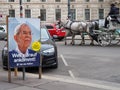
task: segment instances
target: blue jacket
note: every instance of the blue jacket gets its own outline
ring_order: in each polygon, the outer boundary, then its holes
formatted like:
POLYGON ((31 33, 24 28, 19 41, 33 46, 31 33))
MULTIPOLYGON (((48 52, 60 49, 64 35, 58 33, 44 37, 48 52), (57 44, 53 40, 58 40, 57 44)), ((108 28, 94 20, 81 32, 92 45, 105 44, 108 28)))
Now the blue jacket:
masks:
POLYGON ((108 15, 116 15, 118 11, 118 10, 115 6, 111 6, 111 7, 110 11, 108 15))

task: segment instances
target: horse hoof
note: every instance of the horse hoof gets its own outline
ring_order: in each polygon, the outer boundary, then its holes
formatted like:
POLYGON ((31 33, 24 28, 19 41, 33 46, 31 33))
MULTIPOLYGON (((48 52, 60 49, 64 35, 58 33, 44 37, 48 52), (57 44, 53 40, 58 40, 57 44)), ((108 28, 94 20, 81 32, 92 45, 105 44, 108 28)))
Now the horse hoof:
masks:
POLYGON ((72 42, 69 44, 74 45, 76 44, 72 42))

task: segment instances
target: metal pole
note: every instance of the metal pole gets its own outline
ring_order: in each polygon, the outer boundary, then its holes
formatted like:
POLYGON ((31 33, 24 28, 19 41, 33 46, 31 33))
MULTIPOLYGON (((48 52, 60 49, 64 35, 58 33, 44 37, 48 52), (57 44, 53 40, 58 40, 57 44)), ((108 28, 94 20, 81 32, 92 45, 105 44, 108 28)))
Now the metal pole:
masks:
POLYGON ((71 16, 70 5, 70 0, 68 0, 68 17, 70 20, 71 16))
MULTIPOLYGON (((22 0, 20 0, 19 5, 20 3, 20 18, 23 18, 23 9, 22 4, 22 0)), ((23 67, 23 80, 25 80, 25 67, 23 67)))
POLYGON ((20 3, 20 18, 23 18, 23 9, 22 4, 22 0, 20 0, 19 5, 20 3))
MULTIPOLYGON (((8 58, 8 82, 11 83, 11 68, 10 69, 9 58, 8 58)), ((6 16, 6 25, 7 25, 6 29, 7 29, 7 32, 8 32, 8 18, 9 16, 6 16)), ((8 37, 7 37, 7 46, 10 47, 8 46, 8 42, 9 42, 8 37)), ((8 34, 8 33, 7 34, 8 34)), ((8 35, 7 35, 8 36, 8 35)))
MULTIPOLYGON (((40 52, 40 60, 39 73, 39 79, 41 79, 42 69, 42 56, 40 52)), ((41 23, 40 25, 40 43, 41 41, 41 23)), ((41 19, 41 16, 38 16, 39 19, 41 19)))

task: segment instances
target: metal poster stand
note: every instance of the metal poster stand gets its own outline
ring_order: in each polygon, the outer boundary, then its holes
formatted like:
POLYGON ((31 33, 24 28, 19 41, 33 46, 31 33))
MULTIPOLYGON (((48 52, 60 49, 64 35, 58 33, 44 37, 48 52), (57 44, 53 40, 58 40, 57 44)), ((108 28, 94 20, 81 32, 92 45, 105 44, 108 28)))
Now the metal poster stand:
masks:
MULTIPOLYGON (((20 18, 23 18, 23 9, 22 4, 22 0, 19 1, 20 7, 20 18)), ((25 80, 25 67, 23 67, 23 80, 25 80)))
MULTIPOLYGON (((9 60, 11 59, 9 58, 9 37, 8 37, 9 35, 7 37, 8 38, 7 40, 8 40, 7 45, 8 46, 8 82, 11 83, 11 66, 10 66, 10 61, 9 60)), ((41 74, 42 74, 42 55, 40 54, 40 61, 39 61, 39 66, 38 67, 39 67, 39 79, 41 79, 41 74)), ((7 23, 7 32, 8 32, 8 25, 9 25, 8 20, 10 19, 8 18, 9 16, 6 17, 6 23, 7 23)), ((17 67, 14 68, 14 75, 17 76, 18 70, 17 70, 17 67)), ((22 67, 23 68, 23 80, 25 80, 25 67, 22 67)), ((41 41, 41 30, 40 30, 40 41, 41 41)), ((9 33, 8 33, 9 34, 9 33)), ((41 47, 40 48, 41 48, 41 47)))
MULTIPOLYGON (((9 64, 9 57, 8 59, 8 82, 11 83, 11 70, 9 64)), ((8 31, 8 17, 10 16, 6 16, 6 27, 7 33, 8 31)), ((8 45, 8 32, 7 34, 7 49, 9 46, 8 45)))
POLYGON ((42 71, 42 55, 40 53, 40 61, 39 72, 39 79, 41 79, 42 71))
MULTIPOLYGON (((40 60, 39 73, 39 79, 41 79, 42 71, 42 55, 40 53, 40 60)), ((41 29, 40 30, 40 42, 41 40, 41 29)), ((40 16, 37 17, 40 19, 40 16)), ((41 28, 41 26, 39 27, 41 28)))

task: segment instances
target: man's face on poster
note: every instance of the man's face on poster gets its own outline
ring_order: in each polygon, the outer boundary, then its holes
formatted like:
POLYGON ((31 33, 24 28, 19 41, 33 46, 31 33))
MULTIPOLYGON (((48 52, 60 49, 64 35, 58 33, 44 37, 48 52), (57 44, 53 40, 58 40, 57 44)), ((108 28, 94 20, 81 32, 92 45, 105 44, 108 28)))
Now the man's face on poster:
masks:
POLYGON ((23 24, 20 28, 20 29, 18 33, 15 37, 16 43, 17 41, 18 46, 24 49, 29 47, 31 43, 32 38, 31 31, 30 27, 25 24, 26 25, 23 24))

